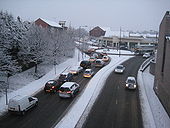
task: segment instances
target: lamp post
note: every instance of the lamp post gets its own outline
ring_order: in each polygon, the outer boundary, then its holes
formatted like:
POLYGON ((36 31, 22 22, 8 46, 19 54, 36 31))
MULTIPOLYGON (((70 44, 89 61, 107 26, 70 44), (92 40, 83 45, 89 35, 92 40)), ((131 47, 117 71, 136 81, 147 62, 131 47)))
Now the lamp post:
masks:
POLYGON ((120 35, 119 48, 119 58, 121 53, 120 52, 120 50, 121 38, 121 26, 120 28, 120 35))
MULTIPOLYGON (((80 49, 80 39, 81 41, 80 29, 84 27, 89 27, 86 25, 84 26, 79 26, 79 42, 78 40, 79 43, 78 48, 79 46, 79 51, 80 49)), ((79 56, 80 50, 79 52, 78 50, 78 63, 80 60, 80 54, 79 56)), ((83 52, 82 54, 82 59, 83 57, 83 52)))

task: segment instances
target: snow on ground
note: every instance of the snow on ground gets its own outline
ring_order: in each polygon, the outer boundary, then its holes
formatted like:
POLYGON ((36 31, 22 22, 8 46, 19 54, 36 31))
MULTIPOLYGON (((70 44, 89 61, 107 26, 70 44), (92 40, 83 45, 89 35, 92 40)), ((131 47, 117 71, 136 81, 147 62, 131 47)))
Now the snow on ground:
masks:
MULTIPOLYGON (((12 87, 17 89, 10 90, 10 92, 8 92, 8 99, 9 99, 17 95, 33 95, 37 93, 42 90, 45 84, 48 80, 56 78, 56 77, 66 69, 66 70, 70 68, 70 67, 75 65, 79 65, 80 62, 77 61, 80 60, 82 60, 82 58, 89 58, 88 56, 84 54, 84 56, 77 50, 75 50, 75 56, 60 64, 56 66, 56 73, 55 75, 55 71, 54 67, 43 67, 49 70, 50 72, 49 72, 41 78, 40 79, 32 81, 33 79, 34 78, 29 78, 29 77, 28 73, 32 71, 29 70, 28 72, 23 72, 25 73, 18 74, 10 79, 10 86, 14 86, 12 87), (78 53, 81 54, 80 56, 79 54, 79 60, 78 58, 78 53), (51 69, 53 70, 50 71, 50 69, 51 69), (18 83, 19 87, 17 85, 18 83), (15 85, 12 84, 14 83, 15 85), (25 84, 24 82, 25 80, 25 84), (32 82, 30 82, 31 80, 32 82)), ((5 93, 4 95, 0 97, 0 115, 7 111, 7 105, 5 105, 5 98, 6 100, 5 93)))
POLYGON ((104 67, 96 73, 94 77, 92 78, 86 87, 84 91, 79 98, 78 98, 76 102, 69 111, 61 120, 56 126, 55 128, 73 128, 77 125, 78 128, 81 127, 89 113, 92 106, 96 99, 98 95, 102 89, 107 78, 117 65, 122 63, 131 57, 127 56, 112 56, 111 54, 111 61, 108 65, 104 67), (80 122, 77 124, 78 120, 80 122))
POLYGON ((143 73, 139 71, 138 74, 138 81, 140 93, 140 97, 142 109, 143 113, 142 114, 145 128, 169 128, 170 126, 170 119, 168 115, 164 109, 158 98, 155 94, 154 90, 153 89, 154 81, 154 77, 153 75, 149 73, 149 66, 143 73))
POLYGON ((120 54, 118 53, 123 54, 130 54, 134 55, 134 52, 129 51, 125 50, 122 50, 118 51, 120 50, 110 49, 99 49, 95 51, 101 53, 114 54, 120 54))
MULTIPOLYGON (((116 56, 110 55, 111 59, 111 63, 106 66, 103 68, 93 77, 79 97, 75 102, 72 107, 61 120, 58 124, 55 124, 56 128, 60 127, 62 128, 66 128, 81 127, 87 116, 95 100, 102 89, 105 82, 109 74, 113 71, 116 66, 117 65, 121 63, 130 58, 131 57, 125 56, 116 56), (76 123, 79 122, 78 124, 76 123)), ((138 81, 140 93, 140 99, 141 103, 143 120, 145 128, 169 128, 170 124, 170 120, 167 114, 158 99, 153 90, 153 86, 154 78, 148 71, 148 69, 146 69, 143 73, 139 71, 138 74, 138 81)), ((75 56, 56 66, 56 75, 54 67, 45 67, 49 72, 41 78, 37 80, 30 82, 30 79, 33 80, 33 78, 25 77, 24 82, 28 85, 23 85, 23 87, 19 89, 15 90, 15 89, 8 93, 8 98, 14 97, 16 95, 33 95, 42 90, 45 84, 48 80, 56 78, 58 75, 66 69, 69 69, 71 66, 79 64, 78 60, 82 60, 84 58, 90 58, 87 56, 82 56, 78 50, 75 51, 75 56), (50 69, 53 68, 50 72, 49 68, 50 69)), ((7 111, 7 105, 5 105, 5 95, 3 95, 0 99, 0 115, 7 111)), ((12 85, 12 81, 16 80, 15 84, 22 84, 21 80, 24 78, 21 76, 25 74, 21 74, 19 75, 14 77, 10 79, 10 85, 12 85)), ((122 54, 134 54, 129 51, 120 50, 122 54)), ((108 53, 116 53, 119 51, 115 50, 109 50, 108 53)), ((102 51, 97 51, 100 52, 104 52, 102 51)), ((103 50, 106 51, 107 49, 103 50)))

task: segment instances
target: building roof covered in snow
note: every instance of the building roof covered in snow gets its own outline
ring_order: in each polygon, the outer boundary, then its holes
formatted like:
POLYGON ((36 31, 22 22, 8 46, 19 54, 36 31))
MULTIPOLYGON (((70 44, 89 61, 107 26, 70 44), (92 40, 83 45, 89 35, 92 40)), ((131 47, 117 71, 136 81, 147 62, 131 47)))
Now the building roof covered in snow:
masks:
POLYGON ((35 24, 39 25, 43 27, 48 27, 48 26, 57 28, 61 28, 63 27, 56 22, 45 19, 41 18, 40 18, 36 20, 35 23, 35 24))

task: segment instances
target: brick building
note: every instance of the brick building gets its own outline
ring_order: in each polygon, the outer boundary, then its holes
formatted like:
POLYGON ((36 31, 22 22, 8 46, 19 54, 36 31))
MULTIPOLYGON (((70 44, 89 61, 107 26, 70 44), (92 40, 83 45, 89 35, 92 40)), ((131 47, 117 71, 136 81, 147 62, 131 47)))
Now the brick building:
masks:
POLYGON ((36 25, 41 26, 45 28, 51 28, 62 29, 62 26, 57 23, 58 22, 51 21, 44 19, 40 18, 36 20, 35 23, 36 25))
POLYGON ((159 40, 157 54, 156 62, 155 73, 154 89, 157 95, 164 107, 168 113, 170 117, 170 12, 167 11, 160 25, 159 32, 159 40))
POLYGON ((105 31, 101 28, 98 26, 89 31, 90 36, 93 37, 99 37, 104 36, 106 31, 105 31))

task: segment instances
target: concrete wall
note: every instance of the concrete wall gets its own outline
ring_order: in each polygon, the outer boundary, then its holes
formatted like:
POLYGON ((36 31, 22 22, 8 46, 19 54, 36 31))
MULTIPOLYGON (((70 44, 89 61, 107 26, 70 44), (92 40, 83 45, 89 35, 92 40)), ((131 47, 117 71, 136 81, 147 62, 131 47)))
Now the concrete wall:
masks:
POLYGON ((156 62, 153 60, 151 60, 150 64, 150 68, 149 72, 153 75, 155 75, 155 68, 156 62))
POLYGON ((155 78, 154 89, 158 97, 162 103, 165 108, 165 109, 168 113, 170 116, 170 41, 165 38, 168 36, 170 36, 170 13, 168 12, 167 11, 160 25, 159 32, 159 39, 157 55, 156 65, 155 72, 155 78))

